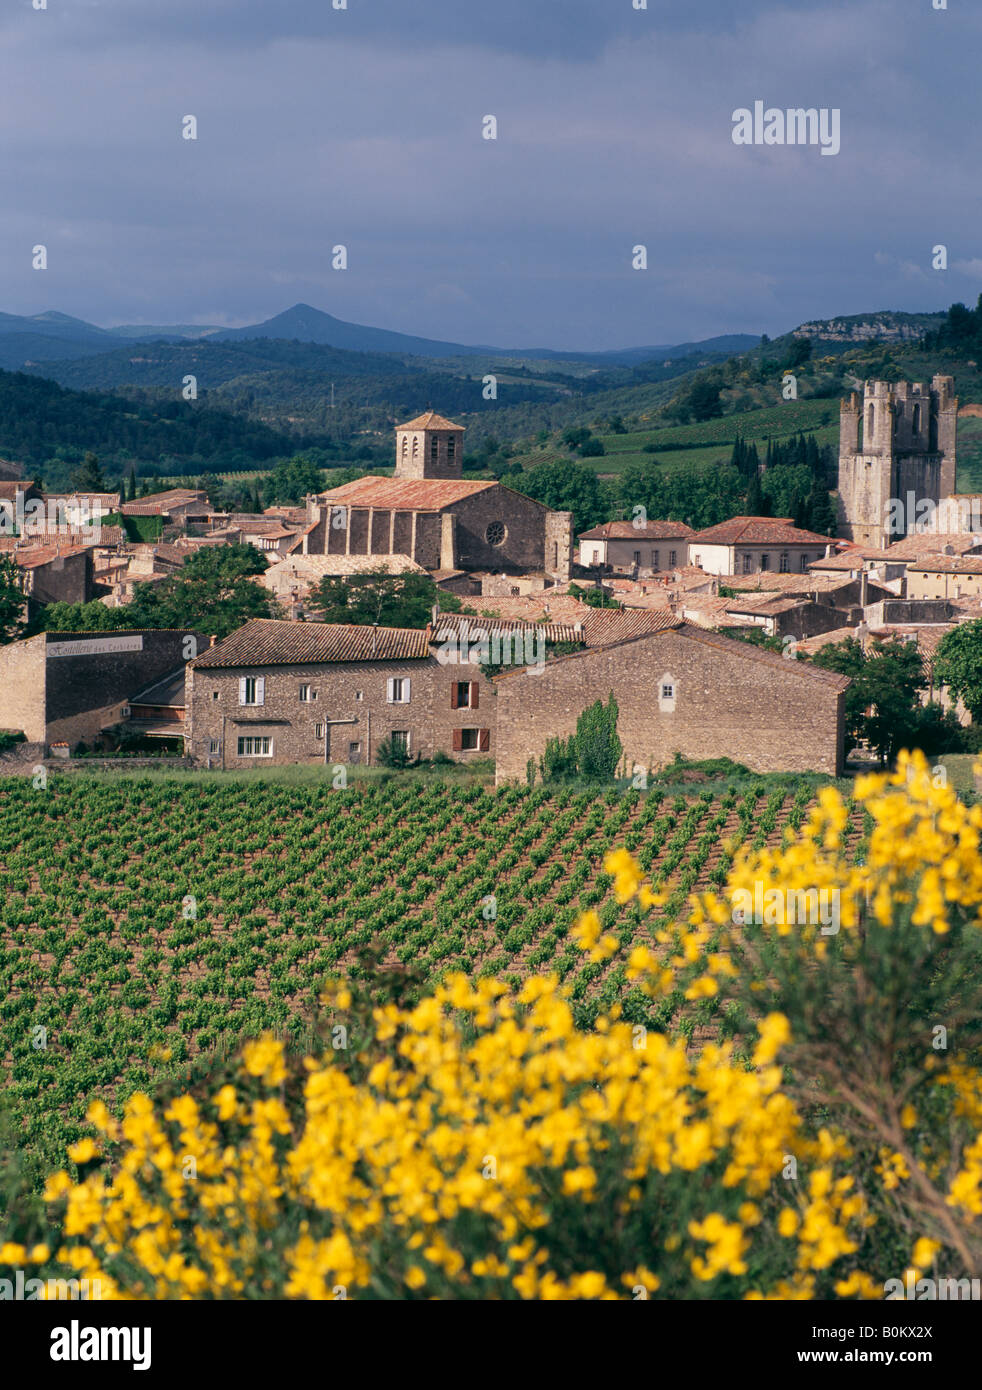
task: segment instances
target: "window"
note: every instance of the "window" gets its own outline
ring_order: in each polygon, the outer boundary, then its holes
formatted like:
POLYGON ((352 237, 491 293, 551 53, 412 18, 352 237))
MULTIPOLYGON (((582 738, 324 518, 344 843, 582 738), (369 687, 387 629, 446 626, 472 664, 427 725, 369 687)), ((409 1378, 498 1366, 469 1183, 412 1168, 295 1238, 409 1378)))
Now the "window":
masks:
POLYGON ((241 677, 239 684, 239 705, 264 705, 264 677, 241 677))
POLYGON ((641 562, 641 551, 635 550, 633 553, 633 562, 635 566, 640 566, 641 562))
POLYGON ((237 744, 239 757, 268 757, 272 755, 272 739, 264 736, 247 736, 238 738, 237 744))
POLYGON ((410 699, 410 678, 389 678, 387 685, 387 703, 408 703, 410 699))
POLYGON ((300 702, 311 702, 317 699, 317 692, 308 684, 304 683, 299 686, 299 698, 300 702))
POLYGON ((447 439, 447 456, 448 460, 453 460, 455 456, 455 444, 456 442, 454 436, 450 435, 447 439))
POLYGON ((693 561, 694 567, 701 567, 701 555, 695 555, 693 561))
POLYGON ((673 713, 676 707, 676 701, 677 683, 673 675, 669 673, 664 673, 657 687, 659 713, 673 713))
POLYGON ((318 722, 315 726, 315 738, 319 740, 324 737, 324 725, 318 722))
POLYGON ((802 552, 800 556, 800 572, 803 573, 807 572, 808 556, 806 553, 802 552))
POLYGON ((212 738, 208 740, 208 750, 209 754, 219 754, 221 751, 221 740, 212 738))
POLYGON ((439 446, 439 437, 434 435, 431 439, 430 448, 430 453, 431 461, 436 462, 438 458, 439 446))
POLYGON ((361 762, 361 742, 349 742, 348 759, 349 763, 356 764, 361 762))
POLYGON ((789 572, 789 552, 785 551, 780 553, 779 562, 779 570, 781 573, 785 573, 789 572))
POLYGON ((671 568, 676 566, 677 562, 677 553, 675 550, 671 550, 669 554, 669 567, 671 568))
POLYGON ((220 693, 217 689, 212 692, 212 701, 218 701, 220 693))
POLYGON ((364 691, 355 691, 355 701, 362 701, 364 698, 364 691))
POLYGON ((921 407, 919 403, 915 403, 913 407, 912 418, 912 430, 915 435, 920 434, 921 422, 921 407))
POLYGON ((452 743, 453 751, 461 752, 466 751, 488 751, 490 747, 490 729, 467 728, 453 730, 452 743))
POLYGON ((408 456, 408 449, 409 445, 408 436, 404 435, 402 441, 402 456, 405 460, 408 456))
POLYGON ((743 561, 742 566, 744 575, 752 572, 752 556, 748 553, 743 554, 743 561))
POLYGON ((455 693, 452 691, 452 707, 465 709, 471 707, 471 682, 455 682, 455 693))
POLYGON ((419 452, 419 438, 414 436, 412 446, 412 456, 413 460, 417 459, 419 452))
POLYGON ((410 749, 410 732, 407 730, 393 730, 390 739, 392 748, 401 750, 408 753, 410 749))
POLYGON ((494 547, 502 544, 505 538, 506 532, 504 524, 500 521, 494 521, 488 525, 486 532, 486 542, 494 547))
POLYGON ((654 550, 650 553, 652 557, 651 561, 653 569, 658 570, 660 567, 660 554, 659 550, 654 550))
POLYGON ((760 559, 760 567, 761 571, 767 571, 770 567, 770 557, 767 553, 762 553, 760 559))

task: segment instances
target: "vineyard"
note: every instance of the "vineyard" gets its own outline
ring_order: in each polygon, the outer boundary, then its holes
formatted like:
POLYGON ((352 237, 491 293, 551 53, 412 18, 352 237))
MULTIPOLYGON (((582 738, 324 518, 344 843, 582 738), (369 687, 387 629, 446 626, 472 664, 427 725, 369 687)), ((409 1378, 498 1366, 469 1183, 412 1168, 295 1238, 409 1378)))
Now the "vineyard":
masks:
POLYGON ((309 1036, 316 999, 324 976, 365 971, 360 952, 375 942, 389 964, 416 967, 430 982, 452 970, 507 979, 515 988, 531 972, 555 972, 569 985, 579 1025, 588 1026, 600 1008, 620 999, 627 1018, 659 1027, 672 1011, 672 999, 653 1007, 625 978, 623 963, 585 961, 569 934, 576 912, 591 906, 624 944, 650 941, 653 924, 678 913, 692 889, 722 884, 737 844, 775 844, 801 823, 815 794, 816 779, 763 779, 683 796, 661 790, 589 792, 396 781, 336 791, 317 786, 52 779, 43 791, 20 779, 0 781, 0 872, 4 886, 0 964, 0 1044, 6 1076, 6 1103, 33 1157, 50 1165, 82 1131, 80 1119, 94 1095, 111 1102, 158 1080, 182 1078, 195 1057, 231 1050, 242 1036, 268 1027, 301 1040, 309 1036), (624 845, 669 899, 658 915, 618 906, 602 866, 606 851, 624 845))

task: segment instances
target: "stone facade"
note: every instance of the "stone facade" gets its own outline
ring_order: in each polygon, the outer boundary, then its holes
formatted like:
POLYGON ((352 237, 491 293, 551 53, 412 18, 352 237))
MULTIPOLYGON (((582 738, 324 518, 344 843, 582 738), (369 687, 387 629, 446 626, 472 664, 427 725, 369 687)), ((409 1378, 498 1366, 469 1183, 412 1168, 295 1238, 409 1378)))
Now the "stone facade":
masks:
POLYGON ((865 381, 862 402, 854 391, 840 406, 840 439, 838 489, 838 534, 865 545, 884 546, 914 530, 916 504, 926 499, 935 504, 955 493, 957 404, 952 376, 935 375, 929 388, 926 383, 865 381), (898 519, 896 503, 902 503, 903 519, 898 519))
POLYGON ((613 691, 619 706, 618 729, 628 768, 656 769, 669 763, 677 752, 688 758, 701 759, 726 756, 757 771, 816 771, 838 776, 844 757, 844 695, 848 679, 685 625, 549 662, 539 675, 516 671, 496 677, 498 733, 497 782, 524 778, 528 758, 539 759, 549 737, 574 734, 578 716, 589 704, 613 691))
MULTIPOLYGON (((185 749, 198 765, 233 768, 278 764, 323 763, 331 765, 377 764, 379 744, 397 735, 406 737, 409 754, 429 758, 440 751, 461 762, 495 755, 495 690, 476 664, 440 663, 434 645, 424 640, 422 657, 383 660, 263 662, 257 649, 257 661, 229 666, 208 664, 220 659, 220 646, 187 668, 185 691, 185 749)), ((310 626, 284 623, 276 627, 310 626)))
POLYGON ((462 477, 463 428, 430 412, 396 429, 396 468, 394 477, 369 476, 307 499, 307 524, 298 548, 305 555, 379 556, 406 555, 429 572, 493 570, 504 574, 540 571, 559 583, 571 577, 573 549, 571 512, 554 512, 542 504, 492 481, 465 481, 462 477))
POLYGON ((110 633, 45 633, 0 648, 0 726, 21 729, 29 740, 50 744, 62 741, 70 746, 97 738, 102 730, 120 721, 132 694, 183 665, 189 656, 208 647, 208 637, 183 630, 126 630, 110 633))

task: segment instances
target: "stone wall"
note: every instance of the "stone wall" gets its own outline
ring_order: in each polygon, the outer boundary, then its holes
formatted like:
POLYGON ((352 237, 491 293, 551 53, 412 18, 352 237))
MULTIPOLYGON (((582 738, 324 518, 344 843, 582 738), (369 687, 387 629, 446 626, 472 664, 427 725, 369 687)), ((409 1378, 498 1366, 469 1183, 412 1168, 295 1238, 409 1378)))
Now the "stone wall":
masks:
POLYGON ((0 727, 21 730, 27 739, 42 742, 46 740, 45 699, 46 686, 45 633, 36 637, 0 646, 0 727))
POLYGON ((612 689, 619 706, 618 731, 629 766, 656 769, 669 763, 677 752, 692 760, 726 756, 757 771, 814 771, 836 774, 842 769, 844 732, 842 692, 814 669, 721 637, 686 627, 648 635, 605 649, 578 654, 550 664, 538 675, 519 672, 498 677, 498 750, 496 780, 524 779, 527 758, 538 760, 549 737, 573 734, 579 714, 599 697, 605 700, 612 689), (661 699, 663 686, 672 686, 673 699, 661 699))
POLYGON ((192 638, 197 653, 204 651, 210 642, 206 635, 181 630, 144 630, 137 632, 46 634, 50 639, 46 665, 46 740, 50 743, 64 741, 72 745, 81 740, 89 741, 97 736, 101 729, 121 718, 122 707, 144 687, 181 667, 187 658, 187 640, 192 638), (64 642, 99 640, 104 650, 84 655, 52 656, 50 648, 64 642), (132 651, 112 650, 113 639, 142 638, 141 650, 132 651))
POLYGON ((433 657, 417 661, 361 662, 246 668, 187 668, 185 740, 194 762, 227 768, 299 763, 376 763, 378 746, 395 731, 408 731, 410 752, 429 759, 439 750, 462 762, 495 755, 495 690, 475 665, 442 664, 433 657), (247 674, 263 677, 263 706, 242 706, 239 702, 239 680, 247 674), (270 738, 271 756, 239 755, 239 738, 270 738), (477 707, 454 707, 452 691, 458 681, 476 688, 477 707), (409 702, 389 702, 389 680, 409 681, 409 702), (455 748, 455 731, 478 730, 476 749, 455 748), (309 702, 300 700, 300 686, 306 684, 317 694, 309 702))

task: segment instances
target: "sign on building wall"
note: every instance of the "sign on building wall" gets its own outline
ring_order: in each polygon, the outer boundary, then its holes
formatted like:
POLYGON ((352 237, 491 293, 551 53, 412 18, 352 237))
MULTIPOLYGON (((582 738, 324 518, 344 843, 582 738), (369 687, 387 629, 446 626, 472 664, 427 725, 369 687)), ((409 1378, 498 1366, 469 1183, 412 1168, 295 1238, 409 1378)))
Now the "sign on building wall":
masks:
POLYGON ((46 657, 69 657, 89 655, 99 655, 143 650, 143 636, 136 636, 98 638, 48 643, 46 650, 46 657))

